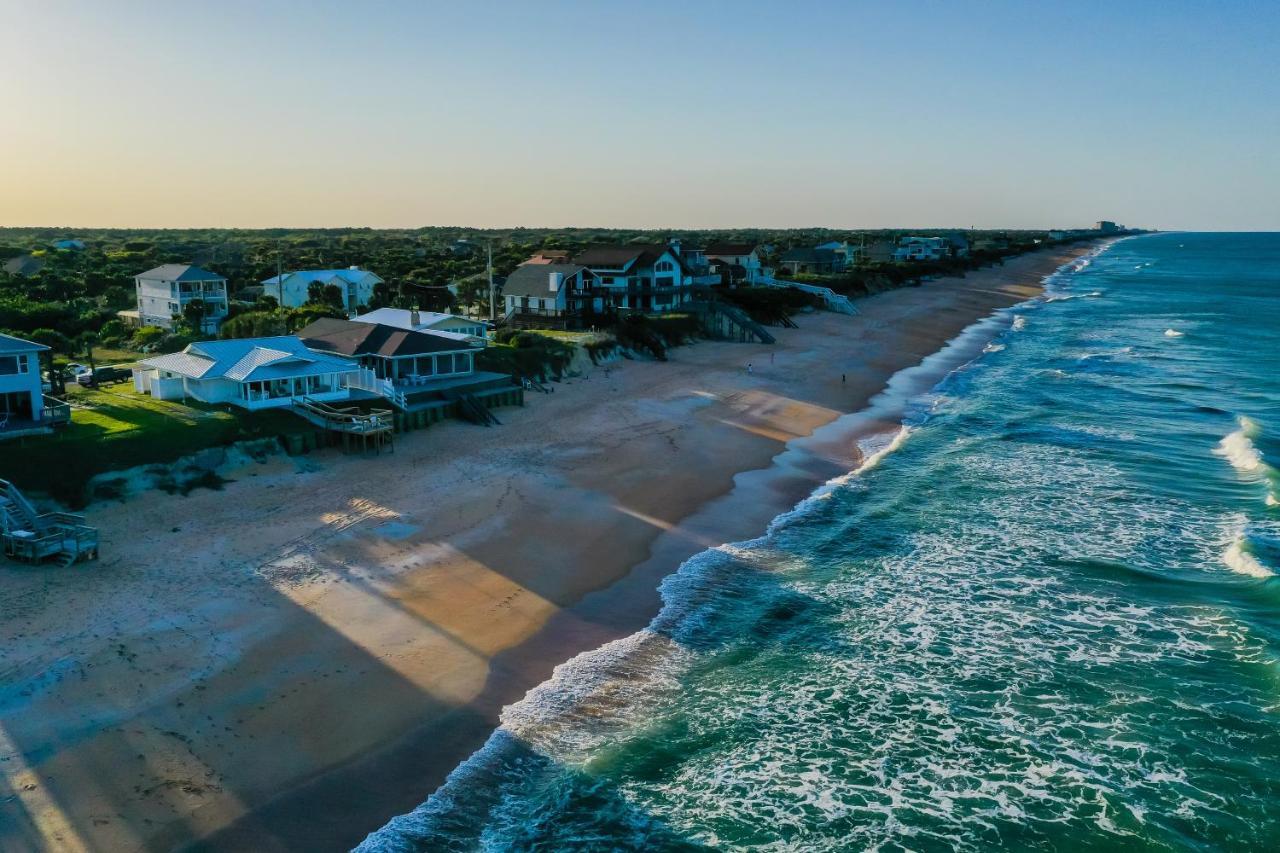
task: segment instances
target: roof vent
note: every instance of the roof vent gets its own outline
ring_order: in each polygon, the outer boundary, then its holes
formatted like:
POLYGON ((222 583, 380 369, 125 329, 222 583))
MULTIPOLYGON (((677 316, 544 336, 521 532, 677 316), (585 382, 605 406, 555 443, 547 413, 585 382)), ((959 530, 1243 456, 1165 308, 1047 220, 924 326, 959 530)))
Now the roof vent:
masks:
POLYGON ((419 310, 415 308, 410 311, 410 324, 415 330, 420 324, 420 315, 419 310))

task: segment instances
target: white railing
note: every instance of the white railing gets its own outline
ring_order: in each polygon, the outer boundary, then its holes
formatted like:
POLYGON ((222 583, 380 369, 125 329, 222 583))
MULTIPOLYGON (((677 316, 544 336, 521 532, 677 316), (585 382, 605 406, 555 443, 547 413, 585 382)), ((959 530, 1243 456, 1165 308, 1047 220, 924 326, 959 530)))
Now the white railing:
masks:
POLYGON ((366 391, 388 399, 403 409, 407 407, 405 395, 402 391, 398 390, 392 380, 377 377, 375 372, 368 368, 362 368, 348 375, 347 387, 366 391))
POLYGON ((767 286, 789 288, 796 289, 822 297, 826 309, 834 312, 853 315, 859 312, 848 297, 837 293, 829 287, 777 279, 771 276, 766 278, 760 278, 757 283, 767 286))

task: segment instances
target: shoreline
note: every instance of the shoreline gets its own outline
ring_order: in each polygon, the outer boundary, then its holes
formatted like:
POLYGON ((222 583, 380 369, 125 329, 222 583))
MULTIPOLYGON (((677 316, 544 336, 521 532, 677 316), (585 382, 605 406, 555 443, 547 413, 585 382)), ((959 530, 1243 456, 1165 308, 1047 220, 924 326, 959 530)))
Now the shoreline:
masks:
MULTIPOLYGON (((188 498, 149 495, 89 512, 104 533, 105 570, 118 584, 56 580, 0 602, 25 606, 5 667, 27 695, 0 691, 0 709, 28 711, 7 734, 64 824, 90 848, 345 849, 420 803, 491 735, 500 711, 549 677, 555 665, 645 627, 661 606, 656 584, 692 555, 722 543, 752 538, 824 483, 857 467, 857 441, 897 429, 893 406, 914 396, 909 378, 885 397, 885 386, 978 321, 1040 293, 1043 277, 1096 245, 1035 253, 998 267, 861 299, 859 317, 821 314, 801 317, 799 330, 783 330, 777 346, 704 342, 677 350, 668 364, 626 363, 570 380, 487 432, 456 424, 409 437, 391 458, 278 461, 240 475, 221 493, 194 493, 188 498), (61 625, 40 592, 102 610, 82 626, 61 625), (127 759, 141 766, 138 778, 109 784, 91 774, 127 759), (119 600, 146 590, 155 602, 119 600), (55 671, 80 666, 80 682, 55 671)), ((17 798, 29 818, 1 846, 43 831, 30 818, 32 797, 17 798)))

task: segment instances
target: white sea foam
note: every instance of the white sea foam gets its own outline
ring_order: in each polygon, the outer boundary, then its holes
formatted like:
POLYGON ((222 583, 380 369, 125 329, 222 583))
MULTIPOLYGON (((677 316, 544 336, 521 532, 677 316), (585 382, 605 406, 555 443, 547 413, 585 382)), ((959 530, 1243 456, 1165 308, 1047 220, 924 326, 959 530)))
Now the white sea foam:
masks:
POLYGON ((1164 335, 1167 337, 1182 337, 1186 333, 1170 328, 1165 330, 1164 335))
POLYGON ((1225 565, 1233 571, 1240 574, 1257 578, 1265 578, 1274 576, 1275 572, 1262 564, 1260 560, 1247 549, 1247 540, 1242 536, 1236 537, 1223 553, 1222 558, 1225 565))
MULTIPOLYGON (((473 803, 474 788, 487 786, 505 769, 508 758, 530 751, 565 766, 581 765, 614 732, 640 720, 650 699, 675 685, 675 677, 695 654, 689 646, 674 639, 696 633, 711 613, 704 614, 742 574, 741 565, 759 563, 767 553, 770 572, 782 571, 778 556, 768 548, 768 538, 789 521, 804 515, 841 485, 870 470, 903 446, 914 430, 905 422, 897 431, 861 439, 862 461, 855 470, 829 481, 793 509, 776 517, 763 538, 719 546, 692 557, 659 584, 663 606, 647 628, 575 657, 555 668, 551 678, 502 711, 501 725, 482 747, 452 772, 442 787, 411 813, 396 818, 366 838, 357 850, 367 852, 403 849, 399 836, 425 837, 440 824, 457 822, 451 811, 484 808, 473 803)), ((915 387, 914 374, 928 374, 942 365, 950 378, 972 362, 970 344, 992 333, 1013 310, 1026 310, 1036 299, 976 323, 922 364, 897 373, 879 402, 900 404, 904 395, 916 400, 929 395, 915 387)), ((1068 271, 1079 272, 1090 264, 1087 257, 1044 278, 1047 287, 1068 271)), ((1025 317, 1014 314, 1010 330, 1024 329, 1025 317)), ((1101 254, 1110 244, 1094 251, 1091 256, 1101 254)), ((1026 588, 1034 587, 1034 579, 1027 579, 1026 588)), ((1083 296, 1102 296, 1098 291, 1083 296)))
POLYGON ((1026 325, 1026 317, 1022 315, 1016 315, 1010 328, 1014 331, 1022 331, 1026 325))
POLYGON ((1223 438, 1216 449, 1217 453, 1225 458, 1239 472, 1249 474, 1263 473, 1266 469, 1262 454, 1251 441, 1257 435, 1259 428, 1256 422, 1244 415, 1237 419, 1240 427, 1223 438))

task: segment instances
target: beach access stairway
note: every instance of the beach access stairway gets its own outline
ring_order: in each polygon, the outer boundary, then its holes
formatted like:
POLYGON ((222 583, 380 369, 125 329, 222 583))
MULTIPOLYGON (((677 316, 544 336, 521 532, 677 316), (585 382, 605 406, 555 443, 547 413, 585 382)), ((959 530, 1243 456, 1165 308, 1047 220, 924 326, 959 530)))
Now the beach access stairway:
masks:
POLYGON ((83 559, 97 559, 99 540, 97 529, 86 525, 82 516, 59 512, 39 513, 17 487, 5 480, 0 480, 0 537, 3 541, 5 556, 34 564, 52 560, 65 567, 83 559))
POLYGON ((746 342, 757 341, 767 344, 774 344, 777 340, 765 327, 750 317, 748 313, 739 307, 720 300, 712 300, 689 303, 684 307, 696 313, 704 330, 716 338, 746 342))
POLYGON ((856 315, 858 311, 850 299, 846 296, 837 293, 830 288, 823 286, 777 279, 771 276, 757 278, 755 283, 764 286, 795 289, 818 296, 822 298, 824 307, 829 311, 851 315, 856 315))
POLYGON ((345 447, 349 448, 358 439, 365 450, 371 447, 378 450, 392 443, 394 430, 393 411, 389 409, 373 408, 366 410, 353 406, 339 407, 307 397, 294 402, 293 412, 314 425, 339 436, 345 447))

